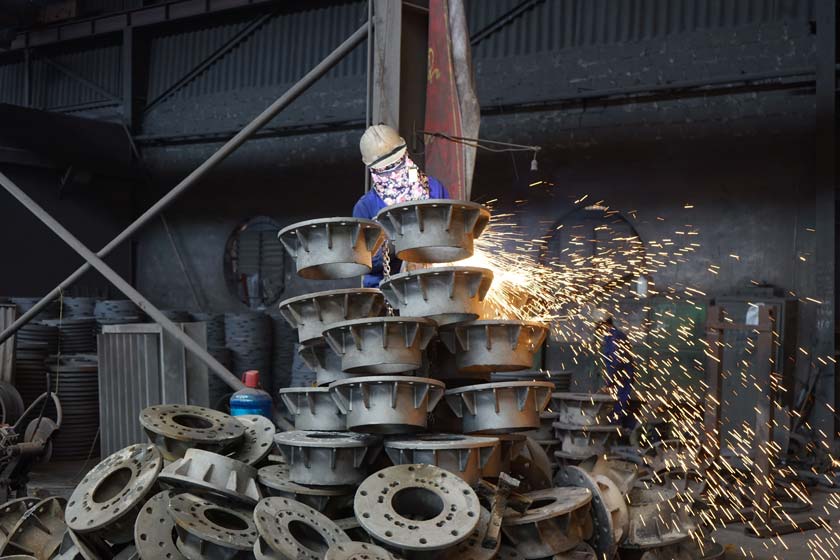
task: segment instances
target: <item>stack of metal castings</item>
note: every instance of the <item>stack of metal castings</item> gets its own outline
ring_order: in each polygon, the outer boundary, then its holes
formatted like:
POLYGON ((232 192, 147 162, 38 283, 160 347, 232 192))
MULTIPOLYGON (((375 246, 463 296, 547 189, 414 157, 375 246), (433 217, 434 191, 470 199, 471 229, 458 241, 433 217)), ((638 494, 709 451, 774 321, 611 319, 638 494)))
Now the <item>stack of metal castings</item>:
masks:
POLYGON ((44 320, 43 324, 58 328, 59 333, 60 353, 77 354, 95 354, 97 350, 96 340, 97 320, 92 314, 89 316, 63 317, 58 319, 44 320))
POLYGON ((555 392, 551 396, 550 409, 554 418, 553 425, 555 438, 561 447, 553 453, 562 464, 576 465, 592 457, 606 453, 609 447, 620 434, 620 427, 610 423, 610 417, 613 413, 617 400, 612 394, 568 393, 555 392))
POLYGON ((141 310, 130 300, 120 299, 122 300, 103 300, 97 301, 94 307, 93 314, 97 324, 97 331, 101 332, 103 326, 124 324, 139 323, 145 320, 145 313, 141 310))

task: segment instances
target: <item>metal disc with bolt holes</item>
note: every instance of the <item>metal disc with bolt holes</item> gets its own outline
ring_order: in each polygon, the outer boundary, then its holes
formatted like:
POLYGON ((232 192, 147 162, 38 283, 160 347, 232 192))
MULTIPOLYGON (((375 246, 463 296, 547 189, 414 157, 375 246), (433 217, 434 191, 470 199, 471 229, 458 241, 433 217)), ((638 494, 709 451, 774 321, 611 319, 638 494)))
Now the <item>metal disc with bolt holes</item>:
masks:
POLYGON ((0 548, 4 545, 10 534, 13 528, 27 511, 37 504, 39 500, 35 498, 26 497, 12 500, 3 504, 0 508, 0 548))
POLYGON ((145 408, 140 414, 140 422, 150 441, 159 448, 165 460, 172 461, 182 458, 188 449, 195 448, 217 451, 222 450, 235 444, 244 436, 245 427, 232 416, 207 408, 188 405, 158 405, 145 408))
POLYGON ((503 518, 502 529, 509 542, 513 543, 521 554, 529 559, 548 557, 573 548, 591 535, 590 507, 592 492, 585 488, 573 487, 559 487, 535 491, 524 495, 533 501, 528 510, 522 514, 509 510, 503 518))
POLYGON ((358 488, 354 503, 355 514, 363 528, 378 540, 390 546, 408 550, 425 551, 441 550, 458 544, 469 537, 478 524, 480 507, 477 496, 470 486, 459 477, 443 469, 430 465, 397 465, 383 469, 367 478, 358 488))
POLYGON ((483 541, 489 527, 490 521, 490 512, 485 508, 481 506, 479 518, 479 522, 468 538, 457 545, 445 551, 441 551, 440 555, 435 557, 441 560, 491 560, 496 558, 501 545, 501 538, 497 539, 495 548, 484 548, 483 541))
POLYGON ((262 493, 257 483, 257 470, 253 467, 237 460, 199 449, 192 449, 187 451, 184 457, 168 465, 160 472, 159 480, 164 483, 191 491, 210 493, 220 497, 251 505, 256 504, 262 497, 262 493))
POLYGON ((258 560, 321 560, 331 545, 351 542, 350 538, 331 520, 312 508, 294 500, 277 497, 263 499, 257 505, 253 514, 259 537, 254 547, 254 553, 258 560))
POLYGON ((0 551, 0 555, 29 555, 39 559, 49 559, 59 550, 66 528, 64 510, 66 502, 63 498, 51 497, 38 502, 26 512, 12 529, 8 539, 0 551))
POLYGON ((169 512, 175 524, 177 535, 177 549, 188 560, 219 559, 246 559, 250 557, 258 536, 252 513, 249 509, 218 504, 191 494, 179 494, 170 499, 169 512))
POLYGON ((313 280, 339 279, 356 277, 370 272, 372 265, 372 257, 379 249, 385 238, 383 230, 379 224, 371 220, 347 217, 336 217, 310 220, 293 224, 281 230, 278 234, 278 239, 295 261, 297 273, 302 278, 313 280))
POLYGON ((258 465, 266 459, 273 447, 273 438, 276 432, 276 428, 273 422, 264 416, 256 415, 242 415, 234 418, 245 426, 245 433, 238 448, 228 456, 233 459, 237 460, 252 466, 258 465))
POLYGON ((334 544, 330 546, 322 560, 395 560, 395 557, 389 552, 383 548, 373 544, 353 541, 344 543, 334 544))
POLYGON ((126 542, 132 539, 135 517, 145 498, 155 487, 157 477, 163 465, 163 459, 157 448, 151 444, 135 444, 127 447, 109 456, 93 468, 75 489, 69 501, 66 513, 68 526, 77 533, 106 532, 108 540, 114 543, 126 542))
POLYGON ((169 514, 169 507, 170 499, 174 495, 172 491, 166 490, 156 494, 148 500, 137 516, 134 535, 136 548, 141 560, 157 560, 163 558, 169 560, 183 560, 184 556, 178 551, 175 535, 175 524, 169 514))
MULTIPOLYGON (((604 496, 601 485, 585 471, 575 466, 561 466, 554 479, 557 486, 572 486, 589 489, 592 494, 591 513, 593 524, 593 536, 587 541, 594 548, 599 560, 612 559, 616 553, 618 540, 615 532, 622 530, 615 526, 613 515, 618 504, 611 503, 613 495, 604 496)), ((601 477, 604 481, 611 483, 606 477, 601 477)))
POLYGON ((258 481, 265 488, 271 496, 288 498, 296 500, 309 506, 320 512, 330 514, 335 510, 342 509, 342 504, 351 504, 355 488, 351 486, 307 486, 293 482, 288 479, 288 470, 286 465, 270 465, 260 469, 258 473, 258 481))
POLYGON ((323 485, 345 485, 356 484, 365 478, 370 465, 376 458, 380 450, 381 439, 376 436, 343 432, 323 432, 292 431, 278 433, 275 437, 275 442, 286 459, 289 469, 289 479, 300 484, 323 485))

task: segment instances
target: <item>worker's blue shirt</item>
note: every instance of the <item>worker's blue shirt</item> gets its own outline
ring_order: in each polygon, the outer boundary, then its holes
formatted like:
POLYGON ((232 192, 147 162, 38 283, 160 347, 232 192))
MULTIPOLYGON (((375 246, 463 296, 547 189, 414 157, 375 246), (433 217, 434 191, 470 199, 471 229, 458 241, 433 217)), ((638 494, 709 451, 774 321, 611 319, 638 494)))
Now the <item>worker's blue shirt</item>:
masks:
MULTIPOLYGON (((385 201, 372 189, 358 200, 354 207, 352 215, 359 218, 372 219, 377 215, 379 211, 386 207, 385 201)), ((370 274, 364 275, 364 287, 377 287, 384 276, 382 252, 381 250, 373 257, 373 266, 370 274)), ((428 176, 430 195, 430 199, 449 199, 450 195, 445 187, 436 178, 428 176)), ((393 273, 397 273, 401 265, 401 261, 392 254, 391 259, 391 269, 393 273)))
POLYGON ((604 338, 602 352, 606 362, 607 375, 610 383, 621 386, 628 384, 633 381, 634 370, 631 352, 630 343, 626 334, 614 326, 611 326, 608 333, 604 338))

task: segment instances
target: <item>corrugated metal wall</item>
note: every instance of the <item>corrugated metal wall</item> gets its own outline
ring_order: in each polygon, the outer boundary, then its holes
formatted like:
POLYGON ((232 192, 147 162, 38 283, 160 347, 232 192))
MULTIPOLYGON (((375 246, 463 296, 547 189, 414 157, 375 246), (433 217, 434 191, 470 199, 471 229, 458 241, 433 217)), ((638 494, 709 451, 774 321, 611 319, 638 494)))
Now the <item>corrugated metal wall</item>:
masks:
MULTIPOLYGON (((783 21, 806 21, 814 18, 814 0, 544 0, 482 41, 473 49, 476 61, 558 51, 565 49, 639 41, 682 33, 783 21)), ((354 0, 281 14, 272 18, 252 35, 177 93, 182 99, 248 88, 276 88, 296 80, 366 19, 366 0, 354 0)), ((227 22, 152 37, 149 71, 148 99, 153 99, 242 29, 250 20, 219 19, 227 22)), ((104 100, 100 93, 39 62, 33 64, 33 99, 37 107, 56 110, 104 100)), ((118 44, 65 52, 53 58, 116 95, 120 87, 120 49, 118 44)), ((472 32, 476 33, 519 4, 521 0, 469 0, 468 15, 472 32)), ((18 59, 4 63, 0 58, 0 102, 24 104, 24 74, 22 62, 18 59)), ((331 77, 363 76, 365 69, 365 49, 360 47, 330 73, 331 77)), ((121 5, 134 8, 135 0, 122 0, 121 5)), ((95 10, 96 0, 92 0, 85 5, 95 10)))

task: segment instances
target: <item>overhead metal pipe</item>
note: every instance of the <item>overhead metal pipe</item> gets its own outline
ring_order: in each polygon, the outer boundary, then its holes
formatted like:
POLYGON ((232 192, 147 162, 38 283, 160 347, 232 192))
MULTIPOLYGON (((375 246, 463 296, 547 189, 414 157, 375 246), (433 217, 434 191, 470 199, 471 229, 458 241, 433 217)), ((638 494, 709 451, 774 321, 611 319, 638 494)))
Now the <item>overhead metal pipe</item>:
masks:
MULTIPOLYGON (((234 136, 155 204, 148 209, 131 224, 94 256, 104 257, 144 226, 188 189, 225 159, 260 129, 267 124, 339 62, 368 36, 369 23, 365 23, 272 104, 234 136)), ((62 282, 0 334, 0 344, 16 333, 20 328, 28 323, 52 301, 90 269, 92 265, 89 260, 62 282)))

